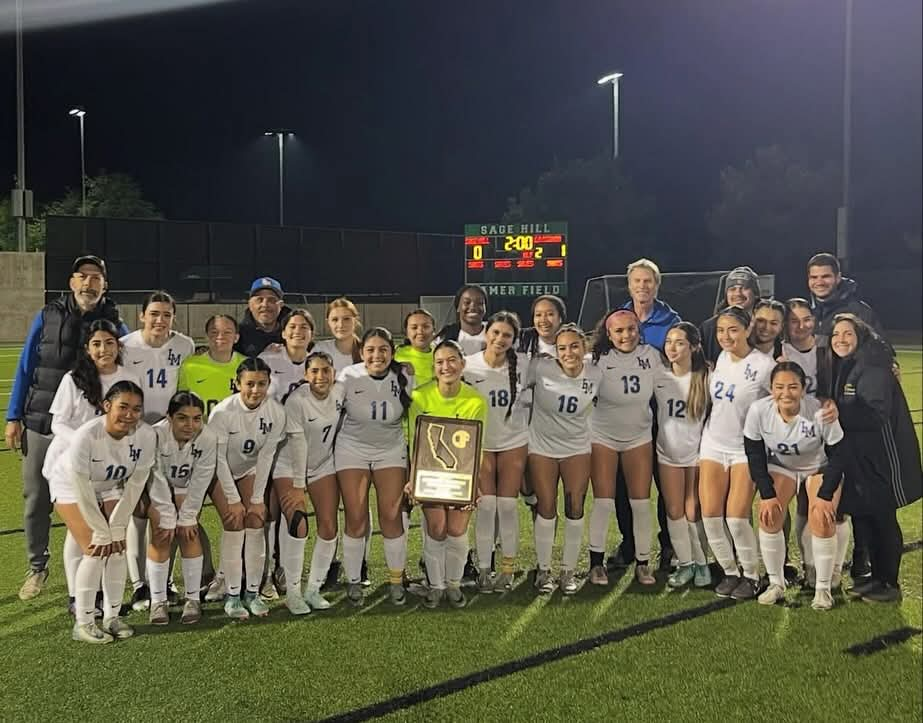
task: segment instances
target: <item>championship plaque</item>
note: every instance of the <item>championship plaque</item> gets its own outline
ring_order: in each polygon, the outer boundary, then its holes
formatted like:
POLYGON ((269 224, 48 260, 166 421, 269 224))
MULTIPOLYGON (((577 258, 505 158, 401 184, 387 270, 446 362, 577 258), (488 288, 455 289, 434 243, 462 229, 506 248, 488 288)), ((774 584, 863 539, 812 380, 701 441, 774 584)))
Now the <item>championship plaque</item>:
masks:
POLYGON ((461 507, 475 504, 481 449, 482 426, 481 421, 420 415, 416 421, 414 447, 412 451, 411 474, 413 497, 417 503, 442 504, 461 507))

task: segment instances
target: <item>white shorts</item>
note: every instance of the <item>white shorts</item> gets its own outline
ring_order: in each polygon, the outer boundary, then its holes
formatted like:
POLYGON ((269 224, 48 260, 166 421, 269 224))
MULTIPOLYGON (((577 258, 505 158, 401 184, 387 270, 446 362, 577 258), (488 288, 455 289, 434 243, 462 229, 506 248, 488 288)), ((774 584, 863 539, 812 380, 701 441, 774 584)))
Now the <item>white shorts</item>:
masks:
POLYGON ((599 434, 594 431, 591 436, 592 444, 598 444, 619 453, 626 452, 644 445, 652 441, 651 429, 648 429, 637 437, 627 441, 623 441, 617 440, 611 437, 599 434))
POLYGON ((355 454, 341 446, 335 449, 334 458, 335 472, 351 469, 373 470, 392 468, 407 468, 407 452, 404 446, 386 453, 374 459, 369 459, 355 454))
POLYGON ((291 462, 290 451, 287 444, 282 444, 279 448, 276 455, 271 475, 270 479, 286 478, 294 477, 291 462))
POLYGON ((824 470, 816 470, 809 472, 798 472, 790 470, 780 465, 769 462, 767 466, 770 474, 778 474, 794 480, 796 485, 796 493, 798 492, 809 477, 820 473, 824 470))
POLYGON ((331 455, 317 467, 309 471, 307 478, 307 484, 309 485, 318 480, 335 474, 336 470, 333 455, 331 455))
POLYGON ((699 461, 708 460, 722 465, 726 470, 735 465, 747 465, 748 461, 745 453, 743 450, 731 452, 712 447, 703 439, 699 453, 699 461))
POLYGON ((528 452, 529 456, 533 454, 557 460, 569 459, 569 458, 591 453, 591 447, 588 446, 585 450, 578 449, 576 450, 573 449, 565 452, 561 450, 547 450, 530 445, 528 452))
POLYGON ((677 459, 672 457, 658 445, 656 450, 657 456, 657 462, 662 465, 670 467, 684 468, 697 466, 700 458, 698 451, 692 454, 677 459))

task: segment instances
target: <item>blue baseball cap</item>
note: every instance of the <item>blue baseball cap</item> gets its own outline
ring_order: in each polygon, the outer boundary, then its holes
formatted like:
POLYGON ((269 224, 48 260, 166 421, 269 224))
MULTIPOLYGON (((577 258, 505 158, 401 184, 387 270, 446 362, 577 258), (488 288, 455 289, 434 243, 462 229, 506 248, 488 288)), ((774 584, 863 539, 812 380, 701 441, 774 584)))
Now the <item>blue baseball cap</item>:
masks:
POLYGON ((282 287, 279 281, 270 277, 260 277, 253 281, 251 285, 249 295, 251 297, 263 290, 269 290, 273 292, 281 299, 283 298, 284 294, 282 287))

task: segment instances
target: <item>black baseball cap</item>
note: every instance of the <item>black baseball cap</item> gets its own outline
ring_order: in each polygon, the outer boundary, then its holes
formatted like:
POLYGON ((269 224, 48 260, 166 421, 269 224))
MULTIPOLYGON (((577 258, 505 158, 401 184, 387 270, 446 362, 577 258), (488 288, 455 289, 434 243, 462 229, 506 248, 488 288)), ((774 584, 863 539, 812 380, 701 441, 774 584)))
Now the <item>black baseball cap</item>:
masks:
POLYGON ((75 259, 72 268, 72 273, 77 273, 80 267, 85 264, 89 264, 97 266, 100 270, 104 278, 107 277, 107 271, 105 262, 100 257, 93 255, 83 255, 75 259))

